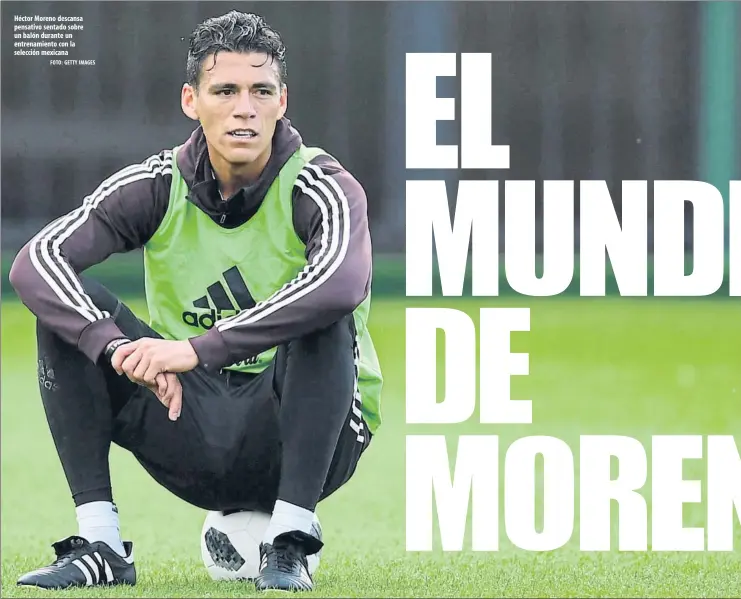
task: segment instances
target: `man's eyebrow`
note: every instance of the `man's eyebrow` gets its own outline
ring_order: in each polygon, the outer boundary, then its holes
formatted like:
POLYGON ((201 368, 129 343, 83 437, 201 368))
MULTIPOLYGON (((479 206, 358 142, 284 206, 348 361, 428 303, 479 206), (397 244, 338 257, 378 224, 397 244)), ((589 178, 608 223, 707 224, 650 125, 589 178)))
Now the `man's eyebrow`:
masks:
POLYGON ((214 83, 209 86, 209 90, 213 91, 226 90, 224 89, 234 90, 238 89, 238 85, 231 83, 214 83))
MULTIPOLYGON (((209 91, 232 90, 238 90, 239 86, 234 83, 214 83, 209 86, 209 91)), ((261 81, 252 84, 251 87, 253 89, 267 89, 273 91, 277 91, 277 86, 273 83, 266 81, 261 81)))
POLYGON ((267 81, 262 81, 264 82, 257 82, 252 85, 253 90, 254 89, 268 89, 274 91, 277 89, 276 85, 272 83, 267 81))

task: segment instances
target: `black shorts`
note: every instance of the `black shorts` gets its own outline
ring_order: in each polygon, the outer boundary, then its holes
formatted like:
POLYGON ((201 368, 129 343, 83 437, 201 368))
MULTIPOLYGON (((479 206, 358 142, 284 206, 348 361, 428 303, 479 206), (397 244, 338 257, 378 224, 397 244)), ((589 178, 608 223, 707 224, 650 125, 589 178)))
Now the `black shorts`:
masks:
MULTIPOLYGON (((271 512, 278 493, 281 464, 281 448, 278 413, 280 406, 276 383, 276 365, 283 357, 285 349, 280 347, 272 364, 260 374, 247 374, 228 371, 212 374, 199 367, 179 375, 183 390, 183 405, 179 419, 173 422, 168 419, 168 412, 151 391, 111 372, 107 374, 115 411, 113 441, 130 452, 156 481, 182 500, 206 510, 248 509, 271 512)), ((366 425, 362 441, 353 426, 352 398, 348 398, 348 415, 340 434, 320 499, 326 498, 350 479, 362 454, 372 439, 366 425)), ((120 302, 113 316, 120 329, 131 338, 161 337, 120 302)), ((347 317, 347 324, 352 327, 352 317, 347 317)))

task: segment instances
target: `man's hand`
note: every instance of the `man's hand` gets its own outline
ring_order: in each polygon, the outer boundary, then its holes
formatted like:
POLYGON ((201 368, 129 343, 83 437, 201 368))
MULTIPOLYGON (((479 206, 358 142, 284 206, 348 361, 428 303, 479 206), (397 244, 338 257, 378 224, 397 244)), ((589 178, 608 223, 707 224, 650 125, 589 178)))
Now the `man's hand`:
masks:
POLYGON ((190 371, 198 365, 198 357, 189 341, 175 341, 149 338, 145 337, 120 346, 115 351, 111 359, 111 364, 119 375, 125 374, 134 382, 150 387, 155 385, 155 377, 161 373, 174 373, 190 371))
POLYGON ((174 341, 148 338, 141 339, 120 345, 114 352, 111 358, 111 364, 118 374, 126 374, 131 381, 151 389, 160 401, 169 409, 169 418, 174 421, 179 417, 182 405, 182 387, 176 373, 192 370, 198 363, 197 355, 188 341, 174 341))

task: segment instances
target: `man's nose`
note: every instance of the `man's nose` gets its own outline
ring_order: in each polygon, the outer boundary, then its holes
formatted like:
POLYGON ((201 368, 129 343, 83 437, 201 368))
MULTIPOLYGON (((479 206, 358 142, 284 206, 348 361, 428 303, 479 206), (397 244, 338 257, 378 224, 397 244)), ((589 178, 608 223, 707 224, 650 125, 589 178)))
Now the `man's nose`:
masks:
POLYGON ((256 111, 252 96, 249 91, 244 91, 239 94, 235 108, 235 112, 237 116, 248 118, 256 116, 256 111))

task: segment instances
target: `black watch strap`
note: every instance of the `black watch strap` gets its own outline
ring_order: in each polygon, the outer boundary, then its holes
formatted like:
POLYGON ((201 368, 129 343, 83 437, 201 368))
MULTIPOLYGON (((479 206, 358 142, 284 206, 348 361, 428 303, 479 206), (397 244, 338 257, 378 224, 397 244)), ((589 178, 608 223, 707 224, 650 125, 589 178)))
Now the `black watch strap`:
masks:
POLYGON ((106 346, 104 353, 106 359, 110 364, 110 362, 115 351, 120 346, 131 342, 131 340, 127 338, 120 338, 112 341, 106 346))

